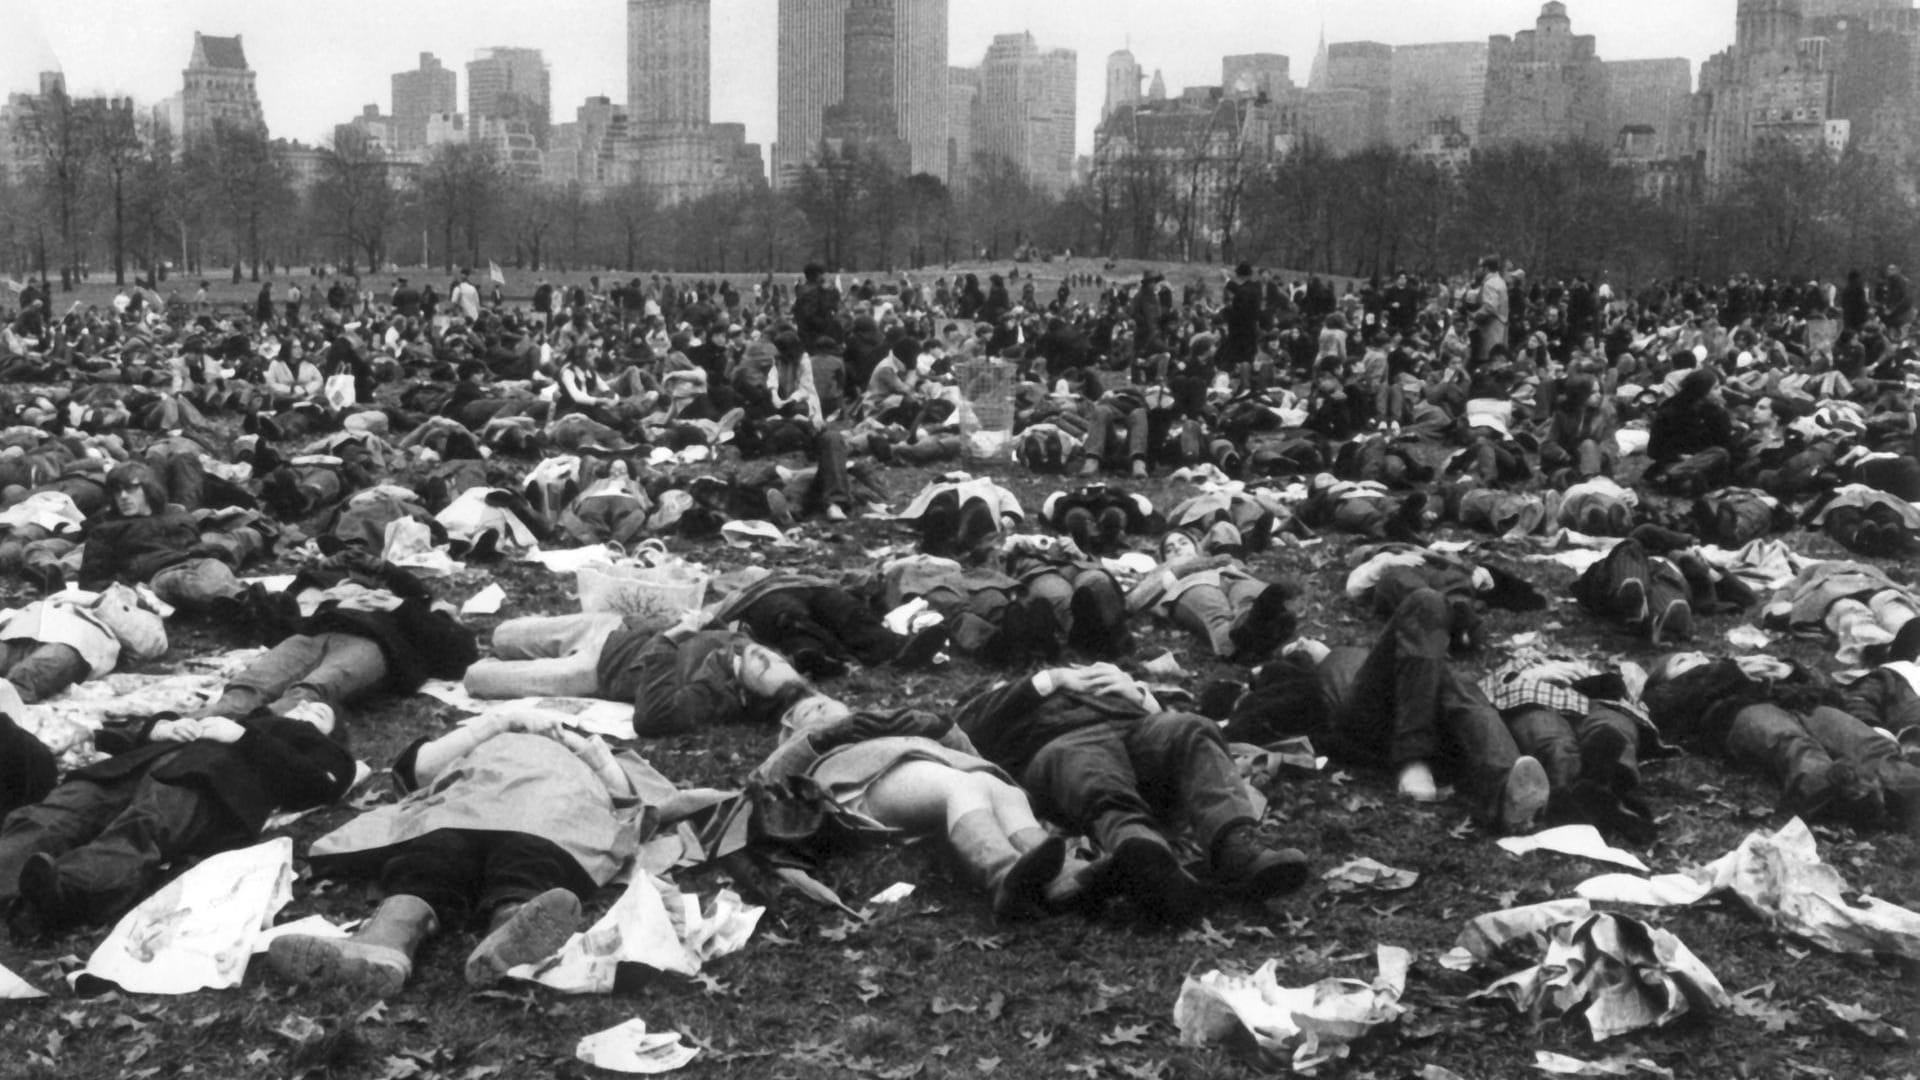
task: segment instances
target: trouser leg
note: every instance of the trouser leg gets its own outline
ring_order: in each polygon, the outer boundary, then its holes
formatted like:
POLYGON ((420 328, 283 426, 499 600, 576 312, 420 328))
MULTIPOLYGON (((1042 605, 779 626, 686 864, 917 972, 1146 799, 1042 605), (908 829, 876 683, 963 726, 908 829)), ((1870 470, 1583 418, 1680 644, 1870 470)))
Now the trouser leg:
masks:
POLYGON ((1816 794, 1826 788, 1833 757, 1808 732, 1800 717, 1771 704, 1755 704, 1741 709, 1736 715, 1727 737, 1727 754, 1732 761, 1765 774, 1780 784, 1791 802, 1802 805, 1814 804, 1816 794))
POLYGON ((1520 754, 1511 732, 1475 682, 1449 671, 1442 676, 1438 706, 1442 736, 1442 759, 1458 779, 1470 804, 1481 821, 1496 821, 1505 782, 1520 754))
POLYGON ((55 643, 21 642, 9 644, 9 653, 14 645, 27 645, 23 653, 9 663, 6 679, 14 684, 25 704, 33 704, 55 697, 88 676, 92 667, 77 650, 68 645, 55 643))
POLYGON ((848 457, 844 438, 836 431, 829 430, 819 433, 814 442, 814 455, 817 466, 810 493, 813 507, 823 509, 828 506, 837 506, 844 510, 853 506, 851 482, 847 471, 848 457))
POLYGON ((522 903, 553 888, 566 888, 583 901, 594 891, 595 884, 574 859, 551 840, 525 833, 507 832, 488 835, 484 847, 475 915, 485 918, 501 907, 522 903))
POLYGON ((106 922, 134 906, 159 882, 164 868, 186 856, 212 854, 249 839, 248 831, 210 795, 201 790, 144 777, 139 781, 129 804, 92 840, 59 856, 55 865, 61 894, 79 906, 74 915, 89 922, 106 922))
POLYGON ((74 778, 54 788, 43 800, 15 809, 0 826, 0 908, 17 896, 17 886, 22 865, 33 855, 42 853, 59 856, 90 840, 132 801, 138 784, 134 779, 105 784, 74 778))
POLYGON ((1242 781, 1216 724, 1191 713, 1161 712, 1144 717, 1127 730, 1125 744, 1144 800, 1162 820, 1188 822, 1201 851, 1211 853, 1214 841, 1231 826, 1255 820, 1242 781))
POLYGON ((1580 761, 1579 746, 1573 726, 1559 710, 1542 707, 1529 707, 1518 710, 1507 722, 1518 751, 1540 761, 1548 777, 1550 788, 1556 792, 1569 790, 1580 777, 1580 761))
POLYGON ((1433 759, 1439 748, 1439 707, 1443 685, 1448 677, 1446 656, 1450 634, 1450 616, 1445 599, 1433 589, 1420 589, 1403 599, 1357 676, 1350 701, 1335 717, 1336 745, 1344 746, 1360 760, 1396 767, 1433 759))
POLYGON ((1233 609, 1227 594, 1218 586, 1201 584, 1187 587, 1176 598, 1173 609, 1173 618, 1176 623, 1206 638, 1217 656, 1230 659, 1236 650, 1230 636, 1233 625, 1233 609))
POLYGON ((298 702, 315 701, 326 704, 337 711, 385 683, 388 675, 386 656, 378 644, 371 639, 354 634, 331 632, 321 636, 318 662, 273 703, 275 707, 282 710, 298 702))
POLYGON ((1019 780, 1043 815, 1092 838, 1103 850, 1112 851, 1130 833, 1159 830, 1152 809, 1144 799, 1127 749, 1126 724, 1111 721, 1064 733, 1042 746, 1023 770, 1019 780))
POLYGON ((374 871, 381 892, 387 895, 414 895, 428 903, 441 927, 463 927, 475 912, 486 862, 486 846, 489 834, 471 830, 439 829, 386 849, 374 871))
POLYGON ((285 639, 249 663, 229 681, 221 696, 207 710, 209 715, 243 716, 279 698, 317 664, 321 651, 319 638, 307 635, 295 635, 285 639))

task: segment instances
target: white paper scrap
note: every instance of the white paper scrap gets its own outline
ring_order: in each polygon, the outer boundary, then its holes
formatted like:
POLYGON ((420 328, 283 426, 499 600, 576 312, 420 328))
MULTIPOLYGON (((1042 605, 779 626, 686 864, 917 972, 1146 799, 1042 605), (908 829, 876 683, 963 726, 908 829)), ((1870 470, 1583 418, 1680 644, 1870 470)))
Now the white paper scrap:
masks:
POLYGON ((488 585, 466 600, 460 610, 461 616, 488 615, 498 614, 506 598, 505 590, 496 582, 488 585))
POLYGON ((610 1029, 582 1037, 576 1048, 576 1058, 591 1066, 625 1073, 652 1074, 677 1070, 692 1061, 699 1052, 698 1048, 681 1044, 679 1032, 648 1034, 644 1020, 636 1018, 610 1029))
POLYGON ((1543 850, 1620 865, 1645 873, 1651 869, 1632 853, 1609 846, 1594 826, 1580 824, 1555 827, 1527 836, 1507 837, 1497 840, 1498 846, 1516 856, 1538 850, 1543 850))

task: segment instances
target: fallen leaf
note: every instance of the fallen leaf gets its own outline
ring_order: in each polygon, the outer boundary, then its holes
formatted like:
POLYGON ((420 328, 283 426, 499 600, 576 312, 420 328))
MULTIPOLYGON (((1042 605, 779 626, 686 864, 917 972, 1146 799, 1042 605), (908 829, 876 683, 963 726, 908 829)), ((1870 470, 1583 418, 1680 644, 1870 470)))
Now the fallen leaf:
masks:
POLYGON ((982 1074, 990 1074, 998 1068, 1002 1058, 996 1057, 977 1058, 974 1064, 976 1071, 982 1074))
POLYGON ((967 1014, 975 1013, 978 1009, 978 1005, 963 1004, 951 1001, 936 995, 929 1006, 934 1016, 941 1016, 956 1012, 967 1014))
POLYGON ((1007 999, 1004 993, 997 991, 991 994, 983 1009, 983 1017, 990 1021, 997 1021, 1002 1018, 1007 999))
POLYGON ((1151 1029, 1149 1024, 1117 1026, 1113 1031, 1099 1038, 1102 1046, 1131 1045, 1138 1045, 1151 1029))
POLYGON ((298 1045, 320 1037, 325 1033, 323 1027, 312 1019, 296 1013, 290 1014, 271 1030, 275 1033, 298 1045))
POLYGON ((1025 1040, 1025 1045, 1032 1050, 1045 1050, 1054 1039, 1050 1029, 1042 1028, 1029 1033, 1023 1033, 1025 1040))
POLYGON ((271 1055, 269 1051, 263 1048, 257 1048, 246 1056, 245 1061, 251 1065, 267 1065, 271 1059, 271 1055))
POLYGON ((885 993, 884 989, 876 983, 863 979, 856 984, 858 997, 862 1004, 868 1004, 885 993))
POLYGON ((1885 1022, 1882 1014, 1871 1012, 1857 1005, 1840 1003, 1822 996, 1820 1000, 1829 1013, 1856 1032, 1874 1041, 1886 1043, 1900 1043, 1907 1041, 1907 1034, 1903 1028, 1885 1022))
POLYGON ((376 1001, 356 1017, 355 1023, 384 1023, 388 1005, 383 1001, 376 1001))
POLYGON ((1770 1033, 1781 1033, 1801 1017, 1793 1008, 1777 1005, 1757 995, 1740 994, 1730 997, 1730 1009, 1736 1014, 1758 1022, 1770 1033))

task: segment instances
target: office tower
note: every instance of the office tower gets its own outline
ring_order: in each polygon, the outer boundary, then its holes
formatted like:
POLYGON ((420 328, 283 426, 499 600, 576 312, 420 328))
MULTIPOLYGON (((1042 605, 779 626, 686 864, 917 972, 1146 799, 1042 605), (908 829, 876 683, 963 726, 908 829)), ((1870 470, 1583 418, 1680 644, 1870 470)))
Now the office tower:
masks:
POLYGON ((551 95, 550 72, 539 49, 498 47, 480 51, 474 60, 467 64, 469 131, 475 139, 486 138, 493 129, 505 126, 523 127, 539 143, 543 143, 551 118, 551 95))
POLYGON ((628 118, 637 133, 705 129, 710 122, 711 32, 711 0, 628 0, 628 118))
POLYGON ((428 118, 436 114, 449 114, 458 111, 457 74, 445 67, 431 52, 421 52, 418 70, 396 73, 391 77, 392 97, 391 119, 394 149, 403 153, 425 147, 428 118))
POLYGON ((1052 50, 1042 55, 1030 33, 996 35, 980 67, 980 89, 975 111, 974 145, 977 152, 1012 162, 1037 188, 1056 193, 1070 185, 1073 167, 1076 59, 1072 50, 1052 50))
POLYGON ((894 52, 895 69, 893 99, 899 137, 907 143, 911 156, 910 171, 947 179, 947 94, 949 78, 948 0, 894 0, 895 15, 894 52))
POLYGON ((778 40, 777 133, 774 154, 774 185, 778 188, 789 184, 801 166, 815 154, 822 137, 822 121, 826 109, 842 101, 844 84, 844 19, 849 0, 780 0, 778 11, 778 40))

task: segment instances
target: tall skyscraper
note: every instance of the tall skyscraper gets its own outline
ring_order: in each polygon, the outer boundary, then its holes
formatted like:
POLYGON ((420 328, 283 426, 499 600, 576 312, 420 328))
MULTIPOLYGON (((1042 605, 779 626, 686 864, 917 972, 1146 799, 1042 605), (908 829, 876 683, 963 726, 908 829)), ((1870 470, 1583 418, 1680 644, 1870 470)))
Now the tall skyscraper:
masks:
POLYGON ((538 142, 543 142, 551 120, 551 74, 539 49, 498 47, 480 51, 474 60, 467 64, 469 131, 475 139, 487 137, 490 129, 508 123, 523 124, 538 142))
POLYGON ((1435 122, 1453 121, 1461 134, 1472 140, 1478 137, 1486 87, 1488 47, 1485 42, 1415 44, 1393 49, 1391 95, 1387 134, 1391 145, 1401 150, 1423 144, 1435 122))
POLYGON ((255 74, 247 64, 240 36, 212 37, 196 32, 189 65, 183 72, 182 117, 182 144, 210 135, 220 124, 229 124, 265 133, 266 127, 255 84, 255 74))
POLYGON ((1377 42, 1363 41, 1334 43, 1328 47, 1326 72, 1329 88, 1333 90, 1358 90, 1366 95, 1364 140, 1369 143, 1386 140, 1392 87, 1393 47, 1377 42))
POLYGON ((896 102, 896 0, 850 0, 843 20, 843 54, 845 61, 842 101, 828 108, 823 119, 824 142, 843 150, 857 148, 866 158, 884 161, 890 169, 901 174, 910 171, 912 163, 910 146, 899 136, 900 126, 896 102))
POLYGON ((425 147, 428 118, 435 114, 452 113, 458 111, 457 74, 446 67, 431 53, 421 52, 418 70, 396 73, 391 77, 392 95, 392 127, 394 150, 404 152, 425 147))
POLYGON ((910 148, 912 173, 928 173, 947 181, 949 26, 948 0, 895 0, 895 66, 893 99, 897 120, 897 132, 910 148))
POLYGON ((704 129, 710 124, 711 30, 711 0, 628 0, 628 119, 638 133, 704 129))
POLYGON ((970 185, 973 156, 977 101, 980 87, 979 71, 972 68, 950 67, 948 90, 948 182, 956 193, 964 193, 970 185))
POLYGON ((1037 186, 1049 192, 1060 192, 1072 182, 1077 58, 1071 50, 1053 50, 1043 55, 1029 33, 996 35, 980 68, 980 91, 976 107, 973 140, 976 151, 1012 162, 1037 186))
POLYGON ((783 187, 816 151, 822 136, 822 120, 826 109, 842 100, 845 74, 844 45, 844 19, 849 0, 780 0, 778 11, 777 137, 774 152, 774 186, 783 187))
POLYGON ((1142 91, 1143 69, 1130 50, 1123 49, 1109 55, 1106 71, 1106 86, 1101 118, 1103 122, 1118 108, 1138 105, 1142 91))

